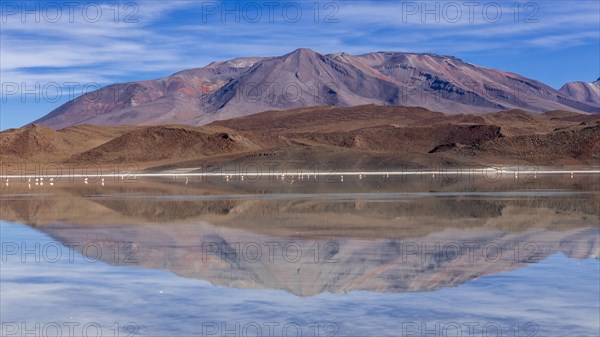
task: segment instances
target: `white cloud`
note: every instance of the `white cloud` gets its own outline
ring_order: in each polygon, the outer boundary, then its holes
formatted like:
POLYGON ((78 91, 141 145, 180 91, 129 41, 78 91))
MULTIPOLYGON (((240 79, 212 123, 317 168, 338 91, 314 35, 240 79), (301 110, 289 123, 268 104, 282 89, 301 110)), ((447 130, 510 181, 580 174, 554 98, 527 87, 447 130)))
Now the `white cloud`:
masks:
POLYGON ((559 46, 564 47, 576 45, 584 43, 588 41, 594 41, 598 42, 600 35, 600 31, 589 31, 587 32, 582 32, 565 34, 561 34, 551 35, 533 39, 530 43, 533 45, 543 47, 555 47, 559 46))
MULTIPOLYGON (((323 10, 325 3, 321 1, 320 22, 314 23, 312 11, 307 9, 299 23, 291 24, 279 17, 272 24, 263 20, 257 23, 221 21, 219 14, 210 22, 202 23, 200 3, 192 1, 148 1, 139 3, 135 24, 121 22, 132 9, 126 11, 122 7, 116 23, 113 4, 105 3, 101 7, 104 14, 98 22, 87 22, 80 12, 71 23, 65 14, 62 21, 54 23, 43 20, 37 24, 31 16, 23 23, 20 15, 10 15, 2 25, 0 56, 0 69, 3 81, 49 81, 71 77, 70 81, 110 83, 117 81, 145 79, 168 75, 179 70, 203 66, 213 61, 245 56, 265 56, 280 55, 300 47, 308 47, 325 53, 342 51, 361 53, 377 50, 391 50, 461 54, 513 50, 527 54, 528 48, 565 48, 580 44, 599 44, 598 27, 600 6, 597 1, 559 2, 537 2, 539 10, 535 15, 537 23, 522 22, 531 11, 520 4, 519 22, 514 22, 514 9, 509 8, 510 4, 503 4, 501 20, 495 23, 486 22, 481 12, 482 2, 472 16, 474 22, 469 22, 469 8, 462 2, 458 2, 464 14, 458 22, 433 22, 431 14, 421 23, 421 14, 407 15, 404 23, 402 2, 347 1, 333 2, 339 7, 335 17, 339 22, 328 24, 321 22, 330 11, 323 10)), ((440 7, 453 2, 441 1, 440 7)), ((308 8, 312 3, 302 4, 308 8)))

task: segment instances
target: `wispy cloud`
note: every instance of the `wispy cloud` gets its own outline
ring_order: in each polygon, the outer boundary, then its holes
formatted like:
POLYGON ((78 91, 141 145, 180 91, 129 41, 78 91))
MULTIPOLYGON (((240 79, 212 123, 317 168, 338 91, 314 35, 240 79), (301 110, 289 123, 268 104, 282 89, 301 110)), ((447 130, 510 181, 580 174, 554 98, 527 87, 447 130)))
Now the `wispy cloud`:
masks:
MULTIPOLYGON (((185 69, 204 66, 213 61, 246 56, 266 56, 281 55, 302 46, 326 53, 344 51, 357 54, 380 50, 392 50, 414 52, 431 52, 481 60, 480 55, 489 55, 490 64, 482 65, 511 70, 513 59, 545 51, 551 53, 582 45, 595 54, 600 43, 600 3, 593 1, 561 2, 557 1, 521 2, 402 1, 390 2, 360 0, 356 1, 326 1, 322 2, 264 1, 243 2, 239 1, 152 1, 87 3, 82 1, 70 16, 68 2, 55 2, 62 10, 61 20, 51 20, 56 16, 51 9, 44 9, 46 2, 27 2, 28 14, 22 17, 23 2, 3 2, 0 18, 2 27, 0 35, 0 70, 3 82, 25 83, 29 87, 38 82, 94 82, 108 84, 116 82, 158 78, 185 69), (81 10, 87 5, 91 6, 85 15, 81 10), (95 10, 101 10, 102 16, 95 18, 95 10), (37 13, 30 12, 37 7, 37 13)), ((575 64, 581 71, 571 71, 573 77, 584 72, 585 67, 597 77, 597 65, 575 64)), ((583 78, 560 77, 553 80, 554 84, 583 78)))
POLYGON ((538 38, 531 40, 531 44, 542 47, 566 47, 574 45, 582 44, 592 40, 598 39, 600 32, 596 31, 587 31, 589 32, 584 32, 561 34, 551 35, 538 38))
MULTIPOLYGON (((188 6, 189 2, 176 2, 171 4, 163 2, 150 2, 140 3, 126 11, 124 3, 104 4, 97 6, 103 14, 96 19, 91 14, 87 16, 76 10, 69 18, 67 3, 58 3, 62 12, 62 19, 55 22, 49 21, 42 6, 37 14, 30 14, 24 17, 19 13, 11 14, 3 13, 0 58, 0 69, 3 74, 3 81, 13 81, 17 82, 31 74, 38 75, 36 67, 55 68, 57 77, 70 68, 88 67, 89 72, 82 71, 80 76, 75 76, 72 81, 90 80, 89 73, 96 73, 92 80, 106 81, 106 72, 120 73, 120 77, 129 72, 134 73, 161 71, 170 68, 171 64, 180 61, 178 48, 163 49, 159 46, 169 46, 169 38, 153 26, 159 20, 166 17, 174 11, 188 6), (121 13, 114 12, 118 6, 121 13), (36 15, 40 18, 36 23, 36 15)), ((20 12, 22 3, 16 3, 20 12)))
POLYGON ((256 8, 243 3, 229 3, 181 1, 166 2, 146 1, 125 8, 126 3, 105 3, 99 6, 103 15, 96 20, 93 14, 68 16, 63 3, 63 18, 56 23, 48 20, 52 13, 43 14, 43 6, 39 6, 41 21, 36 23, 33 15, 28 14, 25 19, 19 14, 3 13, 2 45, 0 66, 3 73, 3 81, 18 81, 36 74, 36 67, 55 68, 58 78, 65 72, 75 76, 74 80, 94 79, 98 81, 119 80, 131 76, 167 74, 188 67, 198 67, 222 58, 258 55, 263 56, 281 54, 299 47, 311 47, 323 52, 365 52, 373 50, 439 51, 445 53, 465 53, 520 46, 527 52, 526 48, 565 48, 572 44, 598 43, 599 3, 587 1, 565 4, 559 2, 513 3, 492 6, 488 3, 444 1, 432 2, 375 2, 371 1, 296 3, 283 11, 286 5, 283 1, 271 13, 266 3, 254 2, 261 14, 257 21, 256 8), (80 76, 67 69, 87 67, 90 71, 82 71, 80 76), (301 8, 301 19, 292 23, 297 8, 301 8), (239 9, 237 14, 221 13, 226 10, 239 9))

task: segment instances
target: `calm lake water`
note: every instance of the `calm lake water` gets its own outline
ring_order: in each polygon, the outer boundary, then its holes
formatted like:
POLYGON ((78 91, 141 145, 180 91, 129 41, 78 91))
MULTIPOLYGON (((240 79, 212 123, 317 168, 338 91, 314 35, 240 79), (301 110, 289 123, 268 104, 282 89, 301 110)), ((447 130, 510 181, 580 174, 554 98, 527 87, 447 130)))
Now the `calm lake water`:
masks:
POLYGON ((346 177, 343 182, 306 179, 266 181, 212 178, 146 178, 133 181, 64 179, 40 186, 22 179, 2 186, 0 223, 2 250, 0 275, 2 336, 427 336, 600 336, 600 183, 597 175, 553 175, 502 179, 425 177, 346 177))

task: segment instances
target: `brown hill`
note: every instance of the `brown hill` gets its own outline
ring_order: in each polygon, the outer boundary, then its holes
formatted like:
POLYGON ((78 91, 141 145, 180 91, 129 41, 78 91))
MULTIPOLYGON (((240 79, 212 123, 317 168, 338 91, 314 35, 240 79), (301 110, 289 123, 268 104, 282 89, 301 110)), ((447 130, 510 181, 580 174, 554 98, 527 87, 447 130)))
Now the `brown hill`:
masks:
POLYGON ((2 141, 0 144, 0 150, 3 155, 23 156, 28 157, 34 157, 41 154, 55 154, 68 150, 68 143, 61 137, 59 133, 49 128, 35 124, 19 129, 12 129, 2 132, 2 141))
POLYGON ((105 162, 128 161, 139 162, 169 160, 183 160, 190 157, 209 156, 223 153, 238 152, 250 149, 251 143, 245 141, 243 136, 230 134, 225 132, 214 133, 182 127, 175 127, 155 126, 135 129, 127 132, 108 142, 83 153, 75 155, 72 159, 78 162, 105 162))
POLYGON ((592 126, 580 126, 557 130, 546 134, 528 135, 522 135, 509 138, 504 138, 491 141, 482 145, 476 149, 476 153, 481 152, 507 158, 523 159, 536 161, 540 160, 544 161, 549 160, 567 158, 574 160, 585 159, 595 160, 597 164, 600 163, 600 123, 592 126))
POLYGON ((17 129, 10 129, 0 133, 0 157, 4 161, 19 161, 60 162, 76 153, 79 153, 91 149, 104 143, 114 138, 133 127, 119 127, 84 125, 70 127, 56 131, 46 127, 35 124, 31 125, 17 129))
POLYGON ((447 166, 530 163, 538 165, 597 165, 600 115, 588 115, 559 111, 537 114, 521 110, 511 110, 488 114, 448 115, 419 108, 367 105, 348 108, 316 107, 282 111, 270 111, 213 123, 202 127, 184 126, 125 126, 121 127, 87 126, 70 127, 56 131, 41 126, 32 126, 0 133, 0 158, 4 161, 89 163, 99 165, 119 162, 136 163, 145 168, 198 167, 207 163, 266 161, 309 163, 329 163, 340 169, 370 169, 395 168, 406 163, 420 167, 447 166))

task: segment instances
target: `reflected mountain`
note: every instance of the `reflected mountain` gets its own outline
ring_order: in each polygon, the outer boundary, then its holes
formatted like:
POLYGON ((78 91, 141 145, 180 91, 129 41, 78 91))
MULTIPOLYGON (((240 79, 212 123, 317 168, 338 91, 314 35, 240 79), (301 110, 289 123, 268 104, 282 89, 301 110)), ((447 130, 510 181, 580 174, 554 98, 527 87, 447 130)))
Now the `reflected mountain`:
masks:
POLYGON ((358 191, 349 191, 338 184, 306 186, 280 194, 258 193, 239 183, 225 186, 216 182, 190 185, 166 179, 151 179, 129 184, 59 184, 41 191, 48 193, 31 195, 31 190, 18 184, 3 190, 1 218, 33 226, 86 256, 95 256, 97 246, 103 254, 100 258, 107 263, 167 270, 184 277, 200 279, 228 287, 284 290, 299 296, 310 296, 326 292, 372 291, 381 292, 429 291, 459 285, 484 276, 520 268, 560 252, 572 258, 597 258, 600 254, 600 226, 596 177, 578 177, 574 179, 546 178, 526 184, 508 179, 492 185, 477 181, 459 187, 456 183, 431 185, 432 193, 418 193, 418 183, 390 184, 381 188, 370 186, 381 183, 364 181, 354 186, 358 191))

